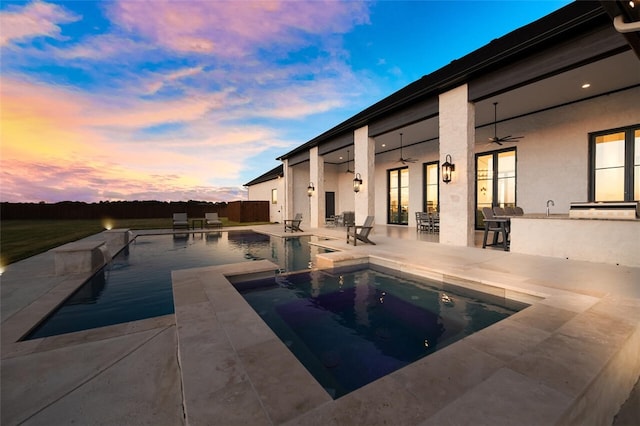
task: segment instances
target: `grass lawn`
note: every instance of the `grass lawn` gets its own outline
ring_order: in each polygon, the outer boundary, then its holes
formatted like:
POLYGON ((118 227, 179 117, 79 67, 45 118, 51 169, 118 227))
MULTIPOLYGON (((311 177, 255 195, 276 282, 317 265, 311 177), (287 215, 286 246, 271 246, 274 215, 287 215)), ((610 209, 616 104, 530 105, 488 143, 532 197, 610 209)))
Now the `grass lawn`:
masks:
MULTIPOLYGON (((4 266, 40 253, 69 242, 75 241, 100 232, 104 230, 106 225, 102 220, 97 219, 93 220, 1 220, 0 225, 0 266, 4 266)), ((158 218, 156 219, 112 219, 111 228, 128 228, 133 230, 148 229, 172 229, 172 222, 170 218, 158 218)), ((251 225, 255 223, 242 223, 232 222, 222 216, 223 226, 230 226, 251 225)))

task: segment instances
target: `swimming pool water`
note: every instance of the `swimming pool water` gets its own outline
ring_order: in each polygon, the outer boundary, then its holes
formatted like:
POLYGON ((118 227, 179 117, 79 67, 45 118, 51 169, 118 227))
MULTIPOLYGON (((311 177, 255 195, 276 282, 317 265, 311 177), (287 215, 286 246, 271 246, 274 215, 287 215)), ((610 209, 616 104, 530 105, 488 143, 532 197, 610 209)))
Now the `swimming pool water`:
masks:
POLYGON ((24 339, 25 340, 78 331, 170 314, 174 312, 171 278, 171 270, 218 265, 266 259, 278 264, 281 271, 307 270, 315 254, 329 251, 309 243, 312 237, 306 236, 286 238, 273 237, 251 231, 223 231, 209 233, 139 236, 126 248, 115 256, 113 260, 84 284, 58 309, 24 339))
POLYGON ((372 269, 340 274, 318 271, 256 282, 244 283, 242 293, 245 299, 289 348, 332 397, 337 398, 346 394, 515 313, 526 305, 513 302, 504 306, 452 291, 439 289, 434 282, 431 286, 403 279, 372 269))

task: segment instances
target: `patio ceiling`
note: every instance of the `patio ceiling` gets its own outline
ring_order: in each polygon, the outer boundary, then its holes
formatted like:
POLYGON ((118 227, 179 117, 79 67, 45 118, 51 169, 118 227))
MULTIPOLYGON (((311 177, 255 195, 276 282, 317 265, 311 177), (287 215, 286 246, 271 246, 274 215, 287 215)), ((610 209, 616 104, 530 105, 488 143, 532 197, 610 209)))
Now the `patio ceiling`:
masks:
MULTIPOLYGON (((480 100, 475 102, 476 120, 476 128, 493 124, 494 117, 493 102, 499 102, 498 113, 498 122, 533 113, 547 109, 640 85, 640 62, 632 49, 622 53, 599 60, 506 92, 480 100), (591 85, 587 88, 581 88, 586 83, 591 85)), ((376 138, 376 154, 399 149, 400 142, 399 133, 403 132, 403 147, 426 142, 437 143, 438 133, 438 117, 429 119, 395 129, 376 138)), ((350 158, 353 163, 353 144, 325 155, 326 163, 342 164, 347 162, 347 149, 350 149, 350 158)))

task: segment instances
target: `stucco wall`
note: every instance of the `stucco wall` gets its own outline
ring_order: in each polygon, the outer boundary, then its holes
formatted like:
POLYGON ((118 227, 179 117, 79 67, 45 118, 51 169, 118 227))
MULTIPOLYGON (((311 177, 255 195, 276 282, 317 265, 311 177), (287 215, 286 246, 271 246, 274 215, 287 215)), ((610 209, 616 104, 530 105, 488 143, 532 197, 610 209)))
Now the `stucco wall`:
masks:
MULTIPOLYGON (((293 211, 292 216, 298 213, 302 213, 303 217, 302 226, 308 228, 310 223, 310 202, 307 193, 307 188, 310 182, 309 162, 305 162, 300 164, 299 164, 292 167, 293 188, 293 211)), ((294 217, 288 217, 284 219, 291 219, 294 217)))
MULTIPOLYGON (((640 123, 640 87, 626 92, 609 95, 547 111, 508 122, 507 134, 526 136, 520 142, 506 145, 517 146, 517 203, 528 213, 545 213, 547 199, 553 199, 555 206, 551 208, 553 213, 569 213, 570 202, 587 201, 588 195, 588 133, 640 123)), ((486 146, 487 139, 493 132, 493 128, 483 128, 476 131, 476 150, 491 150, 496 148, 486 146)))
POLYGON ((285 191, 284 183, 284 179, 279 178, 253 185, 248 187, 248 200, 253 201, 268 201, 270 208, 270 222, 277 222, 281 223, 283 219, 285 191), (272 205, 271 201, 272 189, 277 189, 277 203, 272 205))

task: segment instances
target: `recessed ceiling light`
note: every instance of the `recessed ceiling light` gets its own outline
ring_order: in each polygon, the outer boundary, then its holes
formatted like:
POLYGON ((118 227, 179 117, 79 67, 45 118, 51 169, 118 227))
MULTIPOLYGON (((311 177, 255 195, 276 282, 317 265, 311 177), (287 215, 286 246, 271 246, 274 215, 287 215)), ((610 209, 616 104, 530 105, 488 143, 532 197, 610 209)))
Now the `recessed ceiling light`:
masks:
POLYGON ((382 147, 386 147, 386 144, 383 143, 381 146, 382 147))
POLYGON ((341 156, 338 158, 341 160, 344 158, 341 156))
POLYGON ((585 83, 580 86, 584 89, 588 88, 592 85, 589 83, 585 83))
POLYGON ((630 1, 628 2, 630 3, 628 3, 631 8, 634 8, 635 6, 635 2, 632 0, 630 1))

